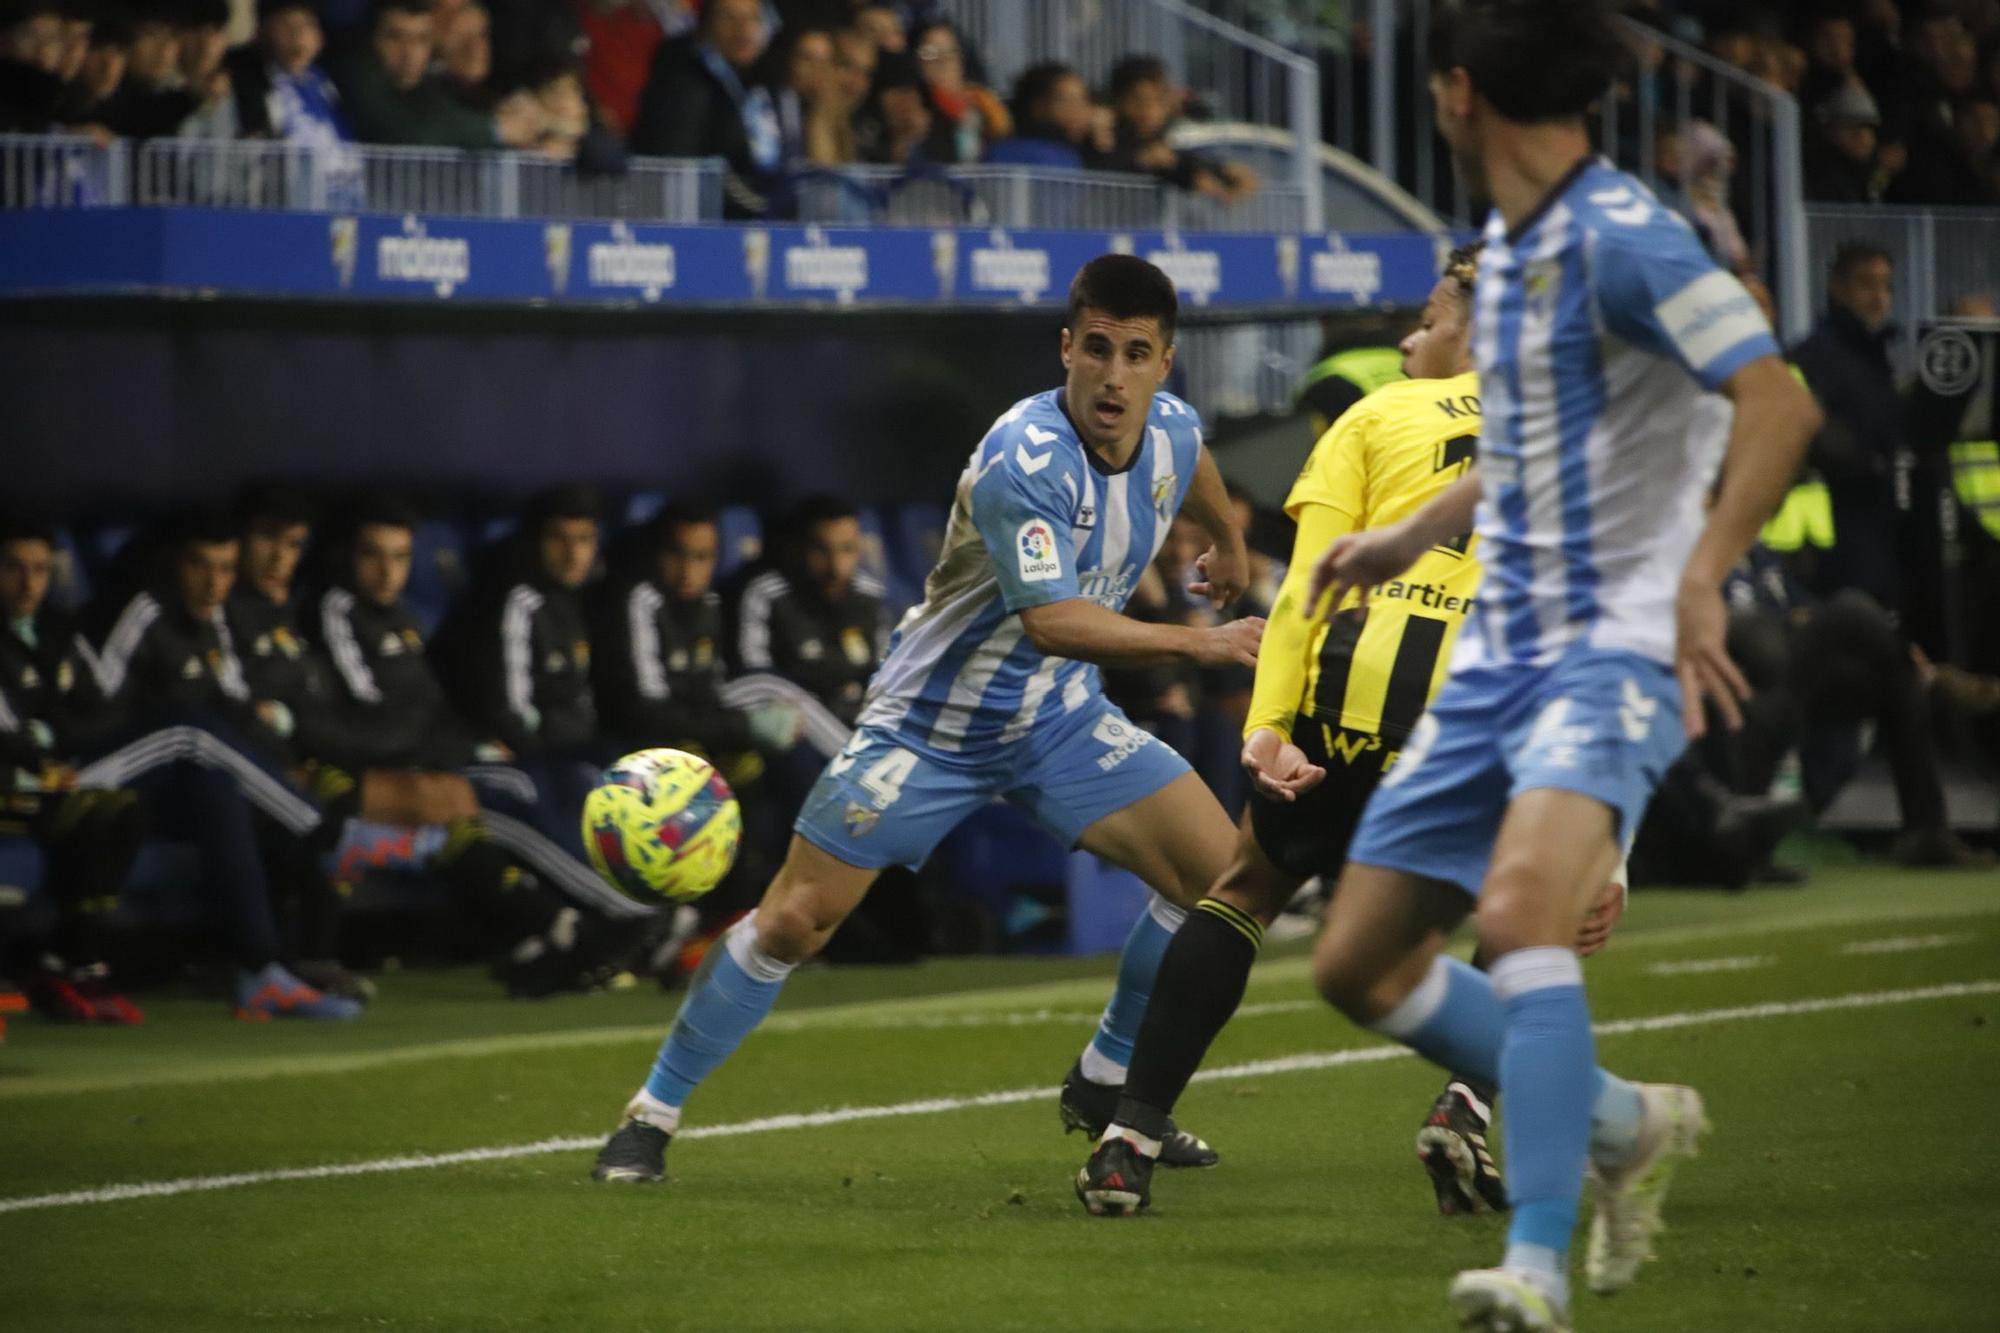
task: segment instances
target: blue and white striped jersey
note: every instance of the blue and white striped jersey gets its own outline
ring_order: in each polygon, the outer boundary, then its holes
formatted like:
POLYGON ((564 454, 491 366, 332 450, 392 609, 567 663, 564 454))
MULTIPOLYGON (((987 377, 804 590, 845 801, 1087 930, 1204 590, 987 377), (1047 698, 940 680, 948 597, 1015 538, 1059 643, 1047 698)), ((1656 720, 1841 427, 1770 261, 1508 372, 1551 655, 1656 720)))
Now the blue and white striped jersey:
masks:
POLYGON ((1628 650, 1665 663, 1674 657, 1676 583, 1702 527, 1704 498, 1725 441, 1689 426, 1699 400, 1757 357, 1780 354, 1767 323, 1741 283, 1715 266, 1693 231, 1634 178, 1598 158, 1583 164, 1532 217, 1510 233, 1496 211, 1488 225, 1475 296, 1474 345, 1484 409, 1479 461, 1484 493, 1477 522, 1486 574, 1476 612, 1461 636, 1455 670, 1485 662, 1551 662, 1573 645, 1628 650))
POLYGON ((1095 665, 1042 655, 1026 637, 1020 610, 1081 596, 1117 612, 1126 608, 1141 575, 1156 554, 1193 478, 1201 446, 1199 417, 1184 401, 1163 392, 1154 396, 1139 449, 1125 470, 1108 474, 1076 435, 1055 389, 1021 401, 995 422, 961 475, 939 562, 927 579, 924 601, 904 616, 870 688, 859 723, 896 732, 910 746, 931 753, 959 753, 1015 743, 1039 721, 1080 708, 1102 688, 1095 665))

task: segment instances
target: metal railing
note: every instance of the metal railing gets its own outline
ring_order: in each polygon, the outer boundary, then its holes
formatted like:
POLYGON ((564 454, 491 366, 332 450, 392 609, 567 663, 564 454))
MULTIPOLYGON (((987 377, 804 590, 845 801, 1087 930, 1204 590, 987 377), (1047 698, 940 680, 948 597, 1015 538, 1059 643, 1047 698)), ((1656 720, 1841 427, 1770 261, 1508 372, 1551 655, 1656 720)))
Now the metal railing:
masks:
POLYGON ((1162 230, 1234 232, 1298 232, 1304 228, 1305 208, 1302 194, 1285 183, 1267 184, 1243 200, 1225 202, 1180 190, 1148 177, 1122 173, 1065 171, 997 165, 976 165, 910 173, 894 167, 864 166, 809 171, 795 179, 801 221, 833 225, 990 225, 1024 229, 1162 230))
POLYGON ((540 217, 698 222, 720 219, 722 170, 718 161, 633 159, 626 173, 588 177, 539 155, 510 152, 468 153, 455 150, 358 145, 316 146, 250 141, 158 139, 137 143, 120 139, 105 146, 80 136, 0 136, 0 208, 142 205, 437 214, 499 218, 540 217))
POLYGON ((1230 23, 1183 0, 942 0, 941 9, 963 30, 982 59, 990 82, 1004 94, 1022 69, 1043 60, 1058 58, 1074 66, 1092 86, 1101 88, 1118 60, 1134 54, 1156 55, 1214 118, 1284 128, 1295 142, 1290 184, 1299 194, 1308 230, 1318 230, 1321 216, 1316 150, 1321 137, 1320 78, 1317 60, 1230 23))
POLYGON ((1960 301, 1980 297, 2000 303, 2000 210, 1969 208, 1894 209, 1873 205, 1810 204, 1805 207, 1807 250, 1814 258, 1809 271, 1811 309, 1818 311, 1826 306, 1827 263, 1841 245, 1853 242, 1876 244, 1888 253, 1894 266, 1895 294, 1892 317, 1900 331, 1899 356, 1906 369, 1914 364, 1917 340, 1925 324, 1957 315, 1960 301))
MULTIPOLYGON (((1596 128, 1602 150, 1677 207, 1681 185, 1668 170, 1679 142, 1667 138, 1697 119, 1712 124, 1735 146, 1738 161, 1730 179, 1735 211, 1743 220, 1752 266, 1772 288, 1786 335, 1802 334, 1811 317, 1799 112, 1796 100, 1784 91, 1692 46, 1636 23, 1625 21, 1638 58, 1638 71, 1630 85, 1604 100, 1596 128)), ((1428 84, 1427 52, 1432 0, 1372 0, 1375 43, 1371 73, 1371 153, 1374 164, 1444 215, 1469 226, 1468 205, 1436 133, 1428 84)))

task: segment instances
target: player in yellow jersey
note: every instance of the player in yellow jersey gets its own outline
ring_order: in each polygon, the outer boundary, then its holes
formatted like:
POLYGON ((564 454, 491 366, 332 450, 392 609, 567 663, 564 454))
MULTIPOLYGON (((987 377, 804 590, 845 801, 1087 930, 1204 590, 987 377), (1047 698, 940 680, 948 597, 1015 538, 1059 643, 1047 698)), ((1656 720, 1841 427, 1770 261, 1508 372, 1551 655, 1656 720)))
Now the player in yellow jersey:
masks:
MULTIPOLYGON (((1390 524, 1422 508, 1473 464, 1477 451, 1481 404, 1471 358, 1471 300, 1478 247, 1454 250, 1416 328, 1401 344, 1407 379, 1380 387, 1347 410, 1321 438, 1286 503, 1298 526, 1294 561, 1267 623, 1247 726, 1242 760, 1256 787, 1231 866, 1181 926, 1166 951, 1136 1043, 1117 1114, 1075 1182, 1079 1196, 1094 1215, 1131 1215, 1148 1204, 1151 1171, 1175 1102, 1240 1001, 1265 928, 1307 878, 1337 873, 1368 798, 1441 682, 1460 626, 1477 597, 1481 574, 1472 534, 1434 548, 1405 573, 1327 619, 1316 616, 1306 597, 1311 563, 1337 536, 1390 524)), ((1445 1213, 1505 1207, 1504 1188, 1483 1143, 1493 1093, 1454 1078, 1418 1139, 1445 1213), (1434 1132, 1439 1109, 1449 1109, 1446 1141, 1434 1132)), ((1615 913, 1607 903, 1587 923, 1578 951, 1599 945, 1615 913)))

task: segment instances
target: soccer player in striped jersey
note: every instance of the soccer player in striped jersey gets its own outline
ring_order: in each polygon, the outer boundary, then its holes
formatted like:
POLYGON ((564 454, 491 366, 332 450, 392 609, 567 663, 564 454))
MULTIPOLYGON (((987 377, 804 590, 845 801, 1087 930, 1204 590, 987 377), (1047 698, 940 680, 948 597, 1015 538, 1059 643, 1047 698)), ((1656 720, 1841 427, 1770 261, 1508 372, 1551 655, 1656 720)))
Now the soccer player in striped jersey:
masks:
MULTIPOLYGON (((598 1179, 657 1181, 688 1095, 768 1013, 787 974, 821 947, 888 865, 919 865, 952 827, 996 796, 1025 807, 1060 839, 1134 871, 1156 892, 1125 946, 1116 990, 1094 1037, 1063 1086, 1064 1122, 1098 1131, 1110 1120, 1160 958, 1175 927, 1227 864, 1234 833, 1219 802, 1179 756, 1132 723, 1103 696, 1098 668, 1184 659, 1206 666, 1254 665, 1264 622, 1251 616, 1205 629, 1139 622, 1120 614, 1182 507, 1213 539, 1192 589, 1225 607, 1247 583, 1248 559, 1223 483, 1203 444, 1194 410, 1159 388, 1172 368, 1177 299, 1169 278, 1135 256, 1105 255, 1085 265, 1072 285, 1061 345, 1065 386, 1022 401, 997 420, 961 476, 939 563, 928 578, 924 602, 905 617, 865 698, 855 734, 806 799, 786 861, 755 912, 730 930, 690 993, 649 1077, 596 1161, 598 1179)), ((1193 1136, 1167 1130, 1181 1164, 1212 1165, 1216 1156, 1193 1136)))
POLYGON ((1716 268, 1691 230, 1635 180, 1592 154, 1585 118, 1623 58, 1621 36, 1602 0, 1449 0, 1434 10, 1431 87, 1440 129, 1474 193, 1493 199, 1475 294, 1474 347, 1484 408, 1479 463, 1421 511, 1394 525, 1337 539, 1315 567, 1313 589, 1382 588, 1476 520, 1486 578, 1439 693, 1363 814, 1314 959, 1315 982, 1331 1004, 1448 1068, 1476 1071, 1509 1097, 1504 1138, 1513 1211, 1502 1265, 1459 1274, 1449 1300, 1464 1329, 1568 1330, 1568 1253, 1587 1167, 1596 1195, 1584 1276, 1594 1292, 1623 1290, 1650 1255, 1668 1182, 1705 1125, 1701 1098, 1690 1087, 1631 1083, 1599 1070, 1574 939, 1664 769, 1704 723, 1704 697, 1734 726, 1746 685, 1727 655, 1721 586, 1787 488, 1820 413, 1788 373, 1767 323, 1740 282, 1716 268), (1717 458, 1688 434, 1687 419, 1704 391, 1724 394, 1736 409, 1719 482, 1710 494, 1717 458), (1442 954, 1441 940, 1473 909, 1491 969, 1485 975, 1442 954))

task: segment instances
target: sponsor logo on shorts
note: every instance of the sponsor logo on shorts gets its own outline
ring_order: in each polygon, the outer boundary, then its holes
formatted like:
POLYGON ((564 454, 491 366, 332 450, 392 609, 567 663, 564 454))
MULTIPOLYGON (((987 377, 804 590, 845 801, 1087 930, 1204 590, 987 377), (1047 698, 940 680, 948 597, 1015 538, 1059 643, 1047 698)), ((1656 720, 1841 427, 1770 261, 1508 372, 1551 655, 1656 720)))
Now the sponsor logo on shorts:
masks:
POLYGON ((1054 581, 1061 576, 1062 568, 1053 527, 1044 520, 1035 517, 1022 524, 1018 530, 1016 542, 1020 580, 1024 583, 1054 581))
POLYGON ((1099 720, 1093 730, 1093 737, 1110 748, 1107 753, 1099 757, 1096 762, 1101 771, 1109 772, 1120 765, 1154 739, 1150 734, 1113 715, 1107 714, 1099 720))
POLYGON ((1644 694, 1633 678, 1625 677, 1622 684, 1619 719, 1626 738, 1634 744, 1644 743, 1650 735, 1654 718, 1659 708, 1659 701, 1644 694))

